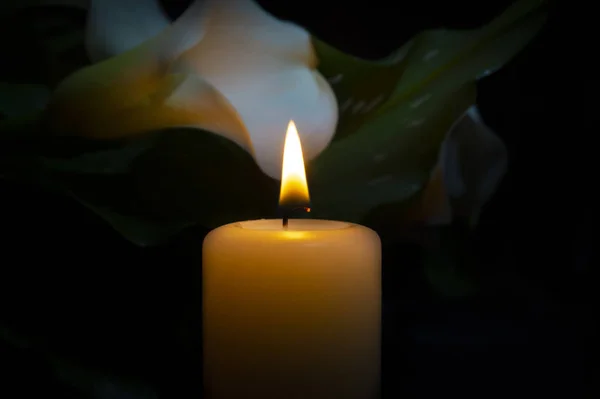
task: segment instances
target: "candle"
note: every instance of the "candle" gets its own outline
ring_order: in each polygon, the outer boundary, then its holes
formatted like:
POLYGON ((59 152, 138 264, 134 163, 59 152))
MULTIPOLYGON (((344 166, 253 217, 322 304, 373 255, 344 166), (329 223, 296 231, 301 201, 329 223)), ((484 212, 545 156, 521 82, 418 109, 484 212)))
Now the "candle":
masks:
MULTIPOLYGON (((285 227, 283 219, 238 222, 220 227, 209 233, 203 244, 203 296, 204 382, 208 397, 218 399, 373 399, 378 396, 380 381, 381 250, 379 238, 375 232, 360 225, 336 221, 303 219, 290 219, 285 227)), ((280 204, 288 209, 308 206, 309 197, 300 142, 295 126, 291 121, 285 138, 280 204)))

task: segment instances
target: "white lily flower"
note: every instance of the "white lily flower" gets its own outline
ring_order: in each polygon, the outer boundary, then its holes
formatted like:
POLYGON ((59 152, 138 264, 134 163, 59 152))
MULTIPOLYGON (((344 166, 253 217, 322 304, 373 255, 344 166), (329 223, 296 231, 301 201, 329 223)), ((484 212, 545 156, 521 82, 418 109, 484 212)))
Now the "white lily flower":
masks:
POLYGON ((154 129, 183 126, 207 129, 230 139, 250 152, 263 172, 276 179, 280 177, 283 144, 287 123, 294 119, 302 140, 305 159, 311 160, 326 148, 334 134, 338 116, 336 99, 331 87, 316 69, 316 60, 309 33, 296 25, 276 19, 250 0, 196 0, 178 20, 170 24, 156 3, 151 0, 92 0, 89 11, 90 24, 86 36, 86 45, 91 58, 101 62, 76 73, 60 85, 48 109, 49 122, 59 131, 98 138, 114 138, 154 129))
POLYGON ((477 223, 482 209, 486 202, 490 200, 499 185, 507 170, 508 156, 506 147, 502 140, 485 124, 476 106, 472 106, 467 111, 454 125, 448 133, 441 146, 438 162, 424 191, 420 211, 414 214, 422 218, 429 224, 434 225, 447 224, 457 217, 466 218, 473 225, 477 223))

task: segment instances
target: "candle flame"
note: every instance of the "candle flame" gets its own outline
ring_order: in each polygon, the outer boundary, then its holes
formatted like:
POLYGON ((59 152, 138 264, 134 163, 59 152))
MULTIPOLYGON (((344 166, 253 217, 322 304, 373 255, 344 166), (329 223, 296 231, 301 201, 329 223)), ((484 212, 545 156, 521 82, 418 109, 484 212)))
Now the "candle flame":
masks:
POLYGON ((284 147, 281 186, 279 201, 281 206, 290 207, 307 207, 310 201, 301 143, 295 123, 290 121, 287 129, 284 147))

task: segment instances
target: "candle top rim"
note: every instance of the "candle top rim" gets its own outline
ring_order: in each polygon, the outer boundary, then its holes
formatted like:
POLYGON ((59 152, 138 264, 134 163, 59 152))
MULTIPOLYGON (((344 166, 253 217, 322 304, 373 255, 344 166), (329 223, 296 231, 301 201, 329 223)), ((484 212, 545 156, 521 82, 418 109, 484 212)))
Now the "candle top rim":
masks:
POLYGON ((260 219, 254 220, 233 223, 234 226, 245 230, 262 231, 293 231, 299 232, 322 231, 328 231, 343 230, 356 226, 353 224, 347 222, 317 219, 289 219, 289 223, 286 230, 283 227, 282 219, 260 219))

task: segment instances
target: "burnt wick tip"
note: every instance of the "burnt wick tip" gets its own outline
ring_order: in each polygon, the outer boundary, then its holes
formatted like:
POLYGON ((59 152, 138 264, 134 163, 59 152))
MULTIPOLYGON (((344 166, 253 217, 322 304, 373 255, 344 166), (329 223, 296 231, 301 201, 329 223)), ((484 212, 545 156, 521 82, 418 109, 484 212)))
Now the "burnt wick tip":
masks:
POLYGON ((284 210, 283 214, 282 223, 284 229, 287 229, 289 224, 289 217, 290 213, 300 210, 302 210, 306 212, 310 212, 311 208, 307 206, 299 206, 301 207, 296 207, 289 210, 284 210))

